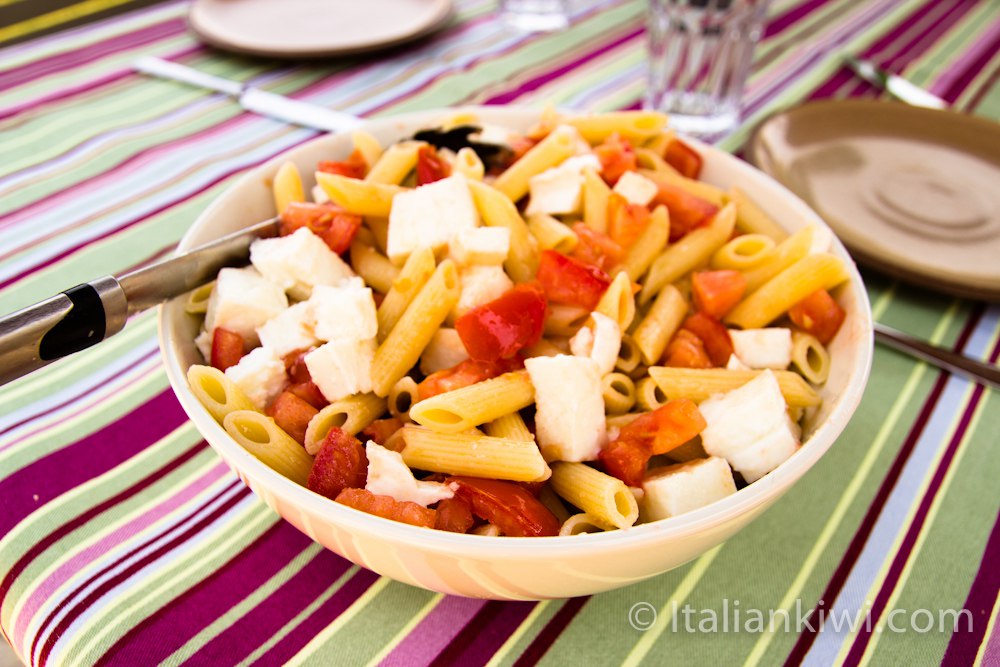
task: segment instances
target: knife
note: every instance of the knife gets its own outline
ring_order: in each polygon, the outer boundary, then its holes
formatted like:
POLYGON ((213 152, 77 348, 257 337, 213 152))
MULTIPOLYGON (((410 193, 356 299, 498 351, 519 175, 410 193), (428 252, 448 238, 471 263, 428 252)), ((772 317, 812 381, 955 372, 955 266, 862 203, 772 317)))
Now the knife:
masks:
POLYGON ((133 62, 133 68, 139 72, 223 93, 237 100, 244 109, 272 118, 313 129, 337 132, 355 128, 360 124, 361 120, 352 115, 264 91, 246 84, 211 75, 183 65, 153 57, 142 57, 133 62))
POLYGON ((870 61, 859 59, 851 55, 846 55, 843 60, 858 76, 868 81, 901 101, 914 106, 936 109, 948 109, 949 105, 945 100, 901 77, 883 70, 870 61))
POLYGON ((126 273, 119 277, 109 275, 71 288, 55 296, 0 319, 0 386, 61 358, 96 344, 122 330, 129 316, 180 295, 214 279, 221 268, 248 264, 250 244, 256 239, 276 236, 279 231, 279 218, 272 218, 193 249, 181 255, 126 273))

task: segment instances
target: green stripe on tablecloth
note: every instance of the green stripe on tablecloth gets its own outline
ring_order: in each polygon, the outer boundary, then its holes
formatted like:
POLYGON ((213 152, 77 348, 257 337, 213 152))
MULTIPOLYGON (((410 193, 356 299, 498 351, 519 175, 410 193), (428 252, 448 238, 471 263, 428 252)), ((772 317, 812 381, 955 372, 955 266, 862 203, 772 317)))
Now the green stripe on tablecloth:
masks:
POLYGON ((568 601, 544 600, 538 603, 513 634, 507 640, 494 655, 486 667, 500 667, 511 666, 530 645, 541 631, 568 601))
POLYGON ((975 40, 976 36, 1000 16, 1000 3, 985 2, 978 5, 965 16, 944 36, 922 55, 920 59, 906 69, 903 73, 907 79, 920 86, 927 86, 952 66, 955 59, 961 56, 963 49, 975 40))

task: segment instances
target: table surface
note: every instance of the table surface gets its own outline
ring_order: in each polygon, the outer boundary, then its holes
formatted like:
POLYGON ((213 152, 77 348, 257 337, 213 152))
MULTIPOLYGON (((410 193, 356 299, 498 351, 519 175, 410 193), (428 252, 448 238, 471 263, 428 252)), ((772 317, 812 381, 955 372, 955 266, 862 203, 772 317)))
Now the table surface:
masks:
MULTIPOLYGON (((224 466, 185 417, 166 382, 151 312, 133 318, 122 335, 1 390, 0 408, 0 626, 20 658, 30 664, 273 664, 578 663, 762 664, 793 663, 1000 664, 997 594, 1000 581, 1000 413, 997 393, 879 347, 866 397, 843 436, 809 475, 751 527, 688 565, 646 582, 588 598, 510 604, 443 596, 381 578, 322 549, 275 516, 224 466), (792 625, 761 629, 751 618, 788 611, 792 625)), ((288 95, 369 117, 461 103, 545 103, 590 110, 638 107, 644 85, 644 2, 577 2, 571 29, 547 36, 514 33, 495 20, 493 1, 458 0, 452 24, 433 38, 371 57, 293 64, 249 59, 206 49, 185 28, 186 1, 129 7, 120 0, 53 3, 63 10, 1 24, 0 60, 0 314, 85 280, 168 255, 195 216, 246 169, 316 134, 246 113, 225 97, 131 74, 128 64, 138 55, 157 55, 288 95), (47 34, 69 20, 85 24, 47 34)), ((754 125, 770 113, 809 99, 880 95, 840 66, 839 51, 857 52, 935 92, 963 111, 1000 119, 1000 2, 955 0, 774 0, 746 96, 747 122, 721 146, 738 151, 754 125)), ((876 319, 979 358, 997 360, 1000 307, 918 291, 868 271, 865 275, 876 319)))

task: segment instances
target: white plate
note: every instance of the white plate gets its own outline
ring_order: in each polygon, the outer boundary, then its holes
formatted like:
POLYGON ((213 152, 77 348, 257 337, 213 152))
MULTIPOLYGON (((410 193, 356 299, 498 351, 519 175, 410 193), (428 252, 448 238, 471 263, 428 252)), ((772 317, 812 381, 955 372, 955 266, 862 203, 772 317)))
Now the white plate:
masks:
POLYGON ((303 58, 355 54, 396 45, 428 34, 444 25, 450 17, 453 6, 450 0, 195 0, 189 14, 189 25, 200 39, 221 49, 262 56, 286 58, 303 58))

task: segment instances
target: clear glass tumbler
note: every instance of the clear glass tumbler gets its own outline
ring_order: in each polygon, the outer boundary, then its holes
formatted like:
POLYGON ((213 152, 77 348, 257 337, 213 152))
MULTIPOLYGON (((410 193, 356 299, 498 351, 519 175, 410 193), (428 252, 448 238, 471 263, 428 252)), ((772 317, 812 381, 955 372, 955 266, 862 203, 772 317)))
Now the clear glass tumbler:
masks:
POLYGON ((567 0, 499 0, 500 15, 504 22, 513 27, 524 31, 535 32, 551 31, 564 29, 569 25, 567 0))
POLYGON ((671 126, 684 133, 702 137, 717 136, 734 128, 739 123, 741 98, 751 66, 754 47, 761 37, 768 0, 650 0, 647 27, 649 55, 648 86, 645 102, 647 108, 663 111, 670 115, 671 126))

